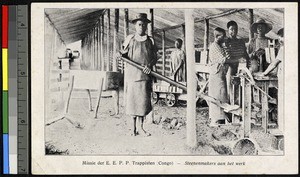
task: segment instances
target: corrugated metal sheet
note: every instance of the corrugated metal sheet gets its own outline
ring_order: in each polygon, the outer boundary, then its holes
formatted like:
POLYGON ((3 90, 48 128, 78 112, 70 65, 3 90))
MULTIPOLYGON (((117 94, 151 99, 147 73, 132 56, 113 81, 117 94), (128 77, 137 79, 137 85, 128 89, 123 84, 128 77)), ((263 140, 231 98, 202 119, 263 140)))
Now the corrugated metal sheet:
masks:
MULTIPOLYGON (((105 9, 68 9, 64 8, 62 9, 46 9, 45 12, 53 23, 60 34, 65 43, 71 43, 82 39, 96 24, 100 16, 104 13, 105 9)), ((227 21, 234 20, 239 24, 239 37, 247 39, 249 35, 248 11, 242 11, 230 15, 210 20, 210 41, 213 41, 213 29, 218 26, 226 29, 227 21)), ((171 26, 183 24, 184 22, 184 9, 154 9, 154 29, 163 29, 171 26)), ((258 18, 263 18, 267 21, 273 24, 273 30, 266 35, 272 38, 277 38, 276 33, 279 29, 283 27, 284 9, 254 9, 254 21, 258 18)), ((232 9, 195 9, 194 14, 196 19, 200 19, 209 15, 213 15, 225 12, 232 9)), ((173 30, 166 31, 166 39, 165 43, 167 48, 172 47, 175 39, 183 36, 181 27, 173 30)), ((204 22, 198 22, 195 27, 195 44, 201 46, 203 45, 204 27, 204 22)), ((124 10, 120 8, 119 39, 124 39, 124 10)), ((129 19, 133 19, 136 15, 136 14, 141 12, 148 13, 150 18, 149 9, 129 9, 129 19)), ((158 33, 154 35, 158 47, 161 47, 161 33, 158 33)), ((111 17, 111 28, 113 31, 114 17, 114 13, 112 8, 111 17)), ((130 25, 130 33, 134 33, 134 26, 130 25)))

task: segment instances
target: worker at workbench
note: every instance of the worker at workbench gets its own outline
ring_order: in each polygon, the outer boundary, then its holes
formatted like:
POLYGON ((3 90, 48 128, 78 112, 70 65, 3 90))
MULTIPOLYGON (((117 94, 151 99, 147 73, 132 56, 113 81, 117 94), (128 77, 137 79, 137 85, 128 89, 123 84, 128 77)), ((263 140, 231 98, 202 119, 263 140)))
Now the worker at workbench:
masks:
POLYGON ((277 33, 278 37, 279 35, 279 39, 280 47, 278 53, 275 60, 269 65, 267 69, 263 72, 256 73, 255 75, 259 77, 267 76, 276 68, 278 68, 277 72, 278 82, 278 117, 283 118, 283 103, 280 101, 283 101, 283 93, 284 95, 283 88, 283 62, 282 64, 284 57, 284 30, 282 27, 277 33))
POLYGON ((269 44, 272 39, 266 36, 267 33, 272 30, 272 25, 264 20, 259 18, 256 22, 251 25, 251 32, 252 32, 258 35, 257 36, 251 40, 250 40, 248 48, 248 52, 251 59, 251 63, 252 71, 254 72, 258 72, 259 70, 259 65, 262 65, 262 69, 265 70, 267 66, 266 62, 265 53, 265 48, 269 48, 269 44), (254 65, 258 65, 257 66, 255 69, 254 65), (260 64, 260 57, 262 62, 260 64))
MULTIPOLYGON (((244 65, 244 67, 248 67, 249 65, 250 59, 248 55, 246 45, 245 47, 245 42, 237 37, 238 31, 238 24, 234 21, 229 21, 227 24, 228 34, 228 38, 225 43, 225 45, 230 55, 230 57, 227 63, 230 61, 232 62, 228 64, 228 69, 226 77, 227 83, 227 87, 228 93, 230 93, 232 89, 232 88, 230 80, 231 80, 231 76, 233 76, 237 74, 239 65, 244 65)), ((236 96, 234 97, 237 98, 238 92, 237 94, 237 89, 235 89, 236 96)), ((233 95, 229 94, 230 99, 231 101, 233 96, 233 95)), ((234 101, 236 102, 238 100, 237 99, 234 101)))
POLYGON ((284 34, 284 30, 283 28, 279 30, 277 34, 279 37, 280 48, 275 60, 271 63, 265 71, 261 73, 258 73, 255 75, 260 76, 266 76, 273 70, 277 67, 278 67, 278 73, 277 71, 278 80, 281 80, 282 78, 282 60, 284 56, 283 50, 284 40, 283 42, 284 34))
POLYGON ((152 38, 146 34, 147 24, 151 21, 147 18, 147 14, 143 13, 139 13, 136 18, 131 21, 135 26, 136 33, 128 36, 127 36, 123 44, 123 49, 119 55, 126 57, 135 62, 144 66, 143 72, 131 65, 126 65, 125 72, 126 74, 125 81, 127 84, 127 88, 125 88, 127 93, 126 102, 126 114, 130 115, 133 119, 133 130, 132 135, 135 136, 137 135, 150 136, 151 134, 144 130, 144 120, 147 114, 151 112, 152 108, 151 101, 152 83, 152 79, 150 75, 151 70, 158 60, 156 54, 157 50, 153 38, 152 38))
POLYGON ((182 40, 178 38, 175 42, 175 49, 171 54, 171 72, 173 77, 174 75, 174 80, 178 82, 186 82, 186 68, 185 53, 183 49, 182 51, 182 45, 183 41, 182 40))
MULTIPOLYGON (((228 101, 227 89, 226 80, 226 75, 228 66, 225 61, 229 59, 229 55, 223 47, 224 39, 226 34, 224 29, 218 27, 214 29, 214 42, 210 44, 209 53, 210 70, 209 81, 209 88, 208 95, 222 102, 223 103, 227 103, 228 101)), ((220 107, 210 102, 209 107, 209 117, 211 121, 210 126, 216 126, 220 124, 225 124, 226 114, 225 116, 224 110, 220 107)))

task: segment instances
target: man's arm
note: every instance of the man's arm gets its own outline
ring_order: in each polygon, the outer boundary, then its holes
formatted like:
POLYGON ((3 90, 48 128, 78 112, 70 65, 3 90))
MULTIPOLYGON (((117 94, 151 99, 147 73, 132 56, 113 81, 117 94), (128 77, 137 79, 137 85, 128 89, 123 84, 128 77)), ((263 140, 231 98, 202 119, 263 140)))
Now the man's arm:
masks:
POLYGON ((276 59, 268 66, 268 68, 263 72, 259 72, 254 74, 257 76, 266 76, 272 71, 276 68, 281 61, 282 60, 276 59))
POLYGON ((263 73, 264 75, 268 75, 271 71, 275 69, 281 61, 279 59, 275 59, 268 67, 263 73))

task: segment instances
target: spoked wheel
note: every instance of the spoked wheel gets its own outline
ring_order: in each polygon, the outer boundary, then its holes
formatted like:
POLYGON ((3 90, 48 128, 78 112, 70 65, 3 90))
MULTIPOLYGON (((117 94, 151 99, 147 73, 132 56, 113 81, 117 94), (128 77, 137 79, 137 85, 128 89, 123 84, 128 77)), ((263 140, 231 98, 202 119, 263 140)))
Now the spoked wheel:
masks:
POLYGON ((177 100, 176 101, 176 96, 174 94, 170 93, 169 92, 166 96, 165 101, 167 105, 167 106, 171 107, 175 105, 177 100))
POLYGON ((158 102, 159 98, 159 97, 158 93, 154 92, 152 92, 152 96, 151 99, 153 104, 156 104, 158 102))

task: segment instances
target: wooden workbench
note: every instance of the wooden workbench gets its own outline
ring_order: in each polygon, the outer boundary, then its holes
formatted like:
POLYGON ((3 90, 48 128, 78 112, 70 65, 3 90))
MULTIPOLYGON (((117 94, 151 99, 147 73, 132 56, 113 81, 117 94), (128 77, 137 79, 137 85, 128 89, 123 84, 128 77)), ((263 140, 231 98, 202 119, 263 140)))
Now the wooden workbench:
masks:
MULTIPOLYGON (((256 83, 256 85, 262 89, 266 94, 262 94, 261 98, 262 110, 262 126, 266 134, 268 131, 269 110, 268 98, 267 94, 269 94, 269 88, 273 87, 278 88, 278 81, 277 77, 267 77, 269 76, 259 77, 255 76, 254 79, 256 83)), ((277 119, 278 123, 278 128, 282 126, 280 125, 282 121, 280 120, 283 118, 279 117, 277 119)), ((277 101, 281 101, 283 100, 279 100, 277 101)))

